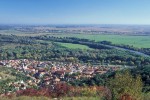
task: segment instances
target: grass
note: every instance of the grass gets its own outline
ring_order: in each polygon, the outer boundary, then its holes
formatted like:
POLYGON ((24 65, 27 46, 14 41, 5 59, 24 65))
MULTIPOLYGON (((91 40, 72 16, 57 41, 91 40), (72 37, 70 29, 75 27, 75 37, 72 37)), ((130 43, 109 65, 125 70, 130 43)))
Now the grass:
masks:
POLYGON ((62 37, 73 37, 82 38, 98 41, 102 41, 107 40, 105 41, 110 41, 114 44, 123 44, 132 46, 140 48, 150 48, 150 36, 139 36, 123 35, 110 35, 94 34, 57 34, 55 35, 51 35, 49 36, 62 37))
MULTIPOLYGON (((89 48, 89 47, 85 45, 75 44, 69 43, 55 42, 55 43, 59 44, 64 47, 71 49, 91 49, 93 48, 89 48)), ((51 43, 51 41, 39 40, 37 41, 39 42, 43 43, 41 42, 46 43, 51 43)))
POLYGON ((88 47, 88 46, 77 44, 67 43, 55 42, 61 45, 62 46, 72 49, 93 49, 88 47))

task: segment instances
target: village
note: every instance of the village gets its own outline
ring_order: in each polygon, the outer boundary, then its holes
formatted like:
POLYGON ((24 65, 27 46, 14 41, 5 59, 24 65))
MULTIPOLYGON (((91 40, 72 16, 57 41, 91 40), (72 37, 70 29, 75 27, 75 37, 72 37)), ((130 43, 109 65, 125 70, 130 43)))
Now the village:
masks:
POLYGON ((106 73, 110 71, 112 72, 113 71, 120 70, 121 68, 121 66, 112 66, 92 65, 76 63, 70 63, 47 61, 40 61, 24 59, 20 59, 18 60, 4 60, 0 61, 0 67, 4 66, 5 67, 12 68, 16 70, 16 74, 18 72, 20 72, 24 74, 30 78, 30 79, 26 81, 20 80, 16 82, 13 82, 9 83, 9 86, 11 86, 15 87, 15 90, 23 90, 27 88, 28 87, 41 87, 50 86, 54 89, 54 85, 60 83, 65 83, 74 80, 84 78, 91 78, 95 76, 97 74, 102 74, 106 73))

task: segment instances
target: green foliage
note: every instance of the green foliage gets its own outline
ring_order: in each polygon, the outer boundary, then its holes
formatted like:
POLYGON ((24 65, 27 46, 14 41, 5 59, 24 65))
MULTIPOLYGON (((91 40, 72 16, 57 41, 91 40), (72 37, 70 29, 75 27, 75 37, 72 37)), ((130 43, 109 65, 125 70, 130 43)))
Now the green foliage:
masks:
POLYGON ((15 80, 16 78, 16 77, 12 75, 12 71, 14 70, 10 68, 0 67, 0 79, 1 77, 0 81, 7 80, 8 79, 13 80, 11 79, 15 80))
POLYGON ((105 82, 104 78, 101 78, 103 77, 99 74, 96 75, 92 78, 88 79, 90 78, 83 78, 78 80, 74 80, 69 82, 71 85, 78 86, 96 86, 94 85, 99 86, 104 86, 105 82))
MULTIPOLYGON (((0 60, 13 59, 29 59, 42 60, 46 60, 74 62, 94 63, 105 64, 111 64, 116 65, 114 64, 123 65, 138 66, 149 65, 150 63, 150 58, 146 58, 141 56, 136 55, 133 53, 127 52, 122 50, 114 49, 113 48, 100 43, 101 42, 95 42, 92 40, 75 38, 75 37, 66 38, 62 38, 50 37, 46 35, 44 36, 29 37, 25 36, 5 35, 0 35, 0 43, 3 45, 0 45, 1 46, 0 55, 0 60), (55 43, 51 41, 55 41, 60 42, 64 44, 68 43, 72 43, 74 45, 83 45, 95 49, 72 49, 66 48, 56 43, 55 43), (14 45, 14 47, 11 46, 14 45)), ((108 43, 106 41, 102 43, 108 43)), ((76 47, 78 46, 74 46, 72 47, 76 47)), ((110 44, 112 43, 110 43, 108 42, 110 44)))
POLYGON ((144 100, 150 100, 150 91, 149 93, 145 93, 144 96, 144 100))
POLYGON ((119 73, 116 73, 115 77, 108 82, 108 86, 111 90, 113 99, 115 100, 121 98, 121 96, 126 95, 126 94, 131 96, 131 97, 135 99, 140 100, 142 99, 142 88, 143 84, 142 83, 141 78, 142 77, 138 76, 134 78, 133 77, 129 72, 130 71, 126 71, 122 73, 117 72, 119 73))
POLYGON ((1 75, 2 79, 0 81, 0 93, 4 93, 10 91, 15 91, 15 87, 11 86, 9 86, 9 83, 14 82, 20 81, 21 80, 26 81, 30 79, 29 77, 28 77, 24 74, 20 72, 16 72, 16 70, 12 68, 2 67, 0 67, 0 73, 2 76, 1 75), (7 77, 5 77, 6 75, 7 72, 7 77), (4 77, 6 78, 3 78, 4 77))
POLYGON ((143 90, 145 92, 150 92, 150 65, 146 65, 148 66, 139 67, 132 69, 131 70, 132 75, 135 76, 138 74, 140 74, 144 85, 143 90))

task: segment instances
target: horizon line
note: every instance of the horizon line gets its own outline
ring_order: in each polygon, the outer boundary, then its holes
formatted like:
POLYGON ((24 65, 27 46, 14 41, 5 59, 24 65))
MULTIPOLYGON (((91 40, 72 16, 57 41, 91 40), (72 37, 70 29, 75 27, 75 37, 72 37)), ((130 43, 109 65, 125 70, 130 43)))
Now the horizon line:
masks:
POLYGON ((126 25, 133 26, 150 26, 150 24, 40 24, 36 23, 38 24, 31 23, 33 24, 29 23, 30 24, 24 23, 17 23, 19 24, 15 23, 9 23, 11 24, 7 23, 0 23, 0 25, 29 25, 33 26, 36 25, 34 26, 39 25, 47 26, 50 25, 54 26, 57 25, 96 25, 94 26, 99 25, 118 25, 125 26, 123 25, 128 26, 126 25))

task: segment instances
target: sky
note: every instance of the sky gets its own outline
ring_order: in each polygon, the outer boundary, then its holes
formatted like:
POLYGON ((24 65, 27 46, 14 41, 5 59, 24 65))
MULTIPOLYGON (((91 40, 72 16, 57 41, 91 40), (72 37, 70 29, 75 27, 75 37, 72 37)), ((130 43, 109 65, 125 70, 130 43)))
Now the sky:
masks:
POLYGON ((0 24, 150 24, 150 0, 0 0, 0 24))

